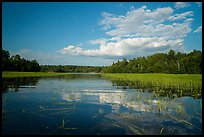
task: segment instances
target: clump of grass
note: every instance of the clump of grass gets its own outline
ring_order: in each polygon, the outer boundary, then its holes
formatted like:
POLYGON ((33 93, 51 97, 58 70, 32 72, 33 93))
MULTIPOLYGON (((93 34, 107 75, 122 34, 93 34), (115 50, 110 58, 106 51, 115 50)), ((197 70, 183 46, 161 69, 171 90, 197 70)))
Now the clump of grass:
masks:
POLYGON ((200 98, 201 97, 202 87, 202 75, 200 74, 167 74, 153 73, 137 74, 117 73, 113 74, 105 73, 106 74, 102 74, 102 77, 109 79, 110 79, 117 84, 115 85, 121 86, 125 85, 133 88, 142 89, 149 89, 149 90, 157 93, 156 95, 162 96, 175 97, 179 97, 183 96, 188 95, 192 96, 196 98, 200 98))

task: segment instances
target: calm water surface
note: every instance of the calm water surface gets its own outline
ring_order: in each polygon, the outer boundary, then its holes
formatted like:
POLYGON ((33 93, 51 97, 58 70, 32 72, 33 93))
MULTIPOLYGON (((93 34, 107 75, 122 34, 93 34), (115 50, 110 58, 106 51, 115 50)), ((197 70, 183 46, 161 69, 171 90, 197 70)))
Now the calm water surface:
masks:
POLYGON ((2 92, 2 130, 3 134, 94 134, 98 135, 103 134, 107 135, 114 134, 118 135, 133 134, 170 134, 202 134, 202 99, 195 99, 192 97, 188 96, 177 98, 159 97, 149 92, 143 92, 139 89, 125 89, 119 86, 116 86, 112 81, 103 79, 99 74, 74 74, 70 76, 52 77, 30 78, 3 79, 2 92))

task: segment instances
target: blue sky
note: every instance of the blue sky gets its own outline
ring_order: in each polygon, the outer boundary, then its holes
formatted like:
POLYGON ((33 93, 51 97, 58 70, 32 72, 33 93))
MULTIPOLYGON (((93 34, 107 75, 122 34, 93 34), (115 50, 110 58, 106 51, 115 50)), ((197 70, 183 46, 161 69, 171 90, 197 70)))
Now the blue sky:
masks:
POLYGON ((53 2, 55 3, 43 2, 38 3, 36 2, 4 2, 2 5, 2 48, 6 50, 10 51, 11 55, 18 54, 27 59, 35 59, 41 64, 74 65, 88 65, 97 66, 110 65, 114 61, 120 60, 124 57, 130 59, 140 56, 147 56, 159 52, 167 52, 171 49, 182 52, 190 53, 193 49, 202 50, 202 4, 194 2, 169 2, 84 2, 53 2))

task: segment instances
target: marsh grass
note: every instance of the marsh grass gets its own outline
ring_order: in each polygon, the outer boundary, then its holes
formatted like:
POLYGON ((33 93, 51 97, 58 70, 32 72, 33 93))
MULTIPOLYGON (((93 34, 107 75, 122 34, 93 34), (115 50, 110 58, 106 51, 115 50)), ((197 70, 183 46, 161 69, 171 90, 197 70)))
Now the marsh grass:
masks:
POLYGON ((165 74, 155 73, 135 74, 121 73, 113 74, 105 73, 101 75, 103 76, 101 77, 112 80, 115 85, 120 86, 125 86, 125 87, 129 86, 129 88, 142 89, 142 91, 145 91, 145 88, 154 93, 156 97, 161 96, 175 97, 188 96, 192 96, 196 98, 200 98, 201 97, 202 85, 202 75, 200 74, 165 74))

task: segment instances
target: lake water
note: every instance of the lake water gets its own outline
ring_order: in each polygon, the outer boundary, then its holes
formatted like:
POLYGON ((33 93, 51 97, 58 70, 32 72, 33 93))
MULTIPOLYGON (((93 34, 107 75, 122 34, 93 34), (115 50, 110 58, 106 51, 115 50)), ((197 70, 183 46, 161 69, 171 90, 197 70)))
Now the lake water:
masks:
POLYGON ((123 88, 123 86, 117 86, 110 80, 102 78, 100 74, 74 74, 70 76, 48 77, 17 78, 3 79, 2 88, 2 134, 78 134, 84 134, 88 135, 92 134, 97 135, 124 135, 145 134, 150 135, 169 134, 167 135, 182 134, 187 135, 202 134, 202 99, 194 99, 193 97, 187 96, 172 98, 155 96, 153 93, 137 89, 123 88))

